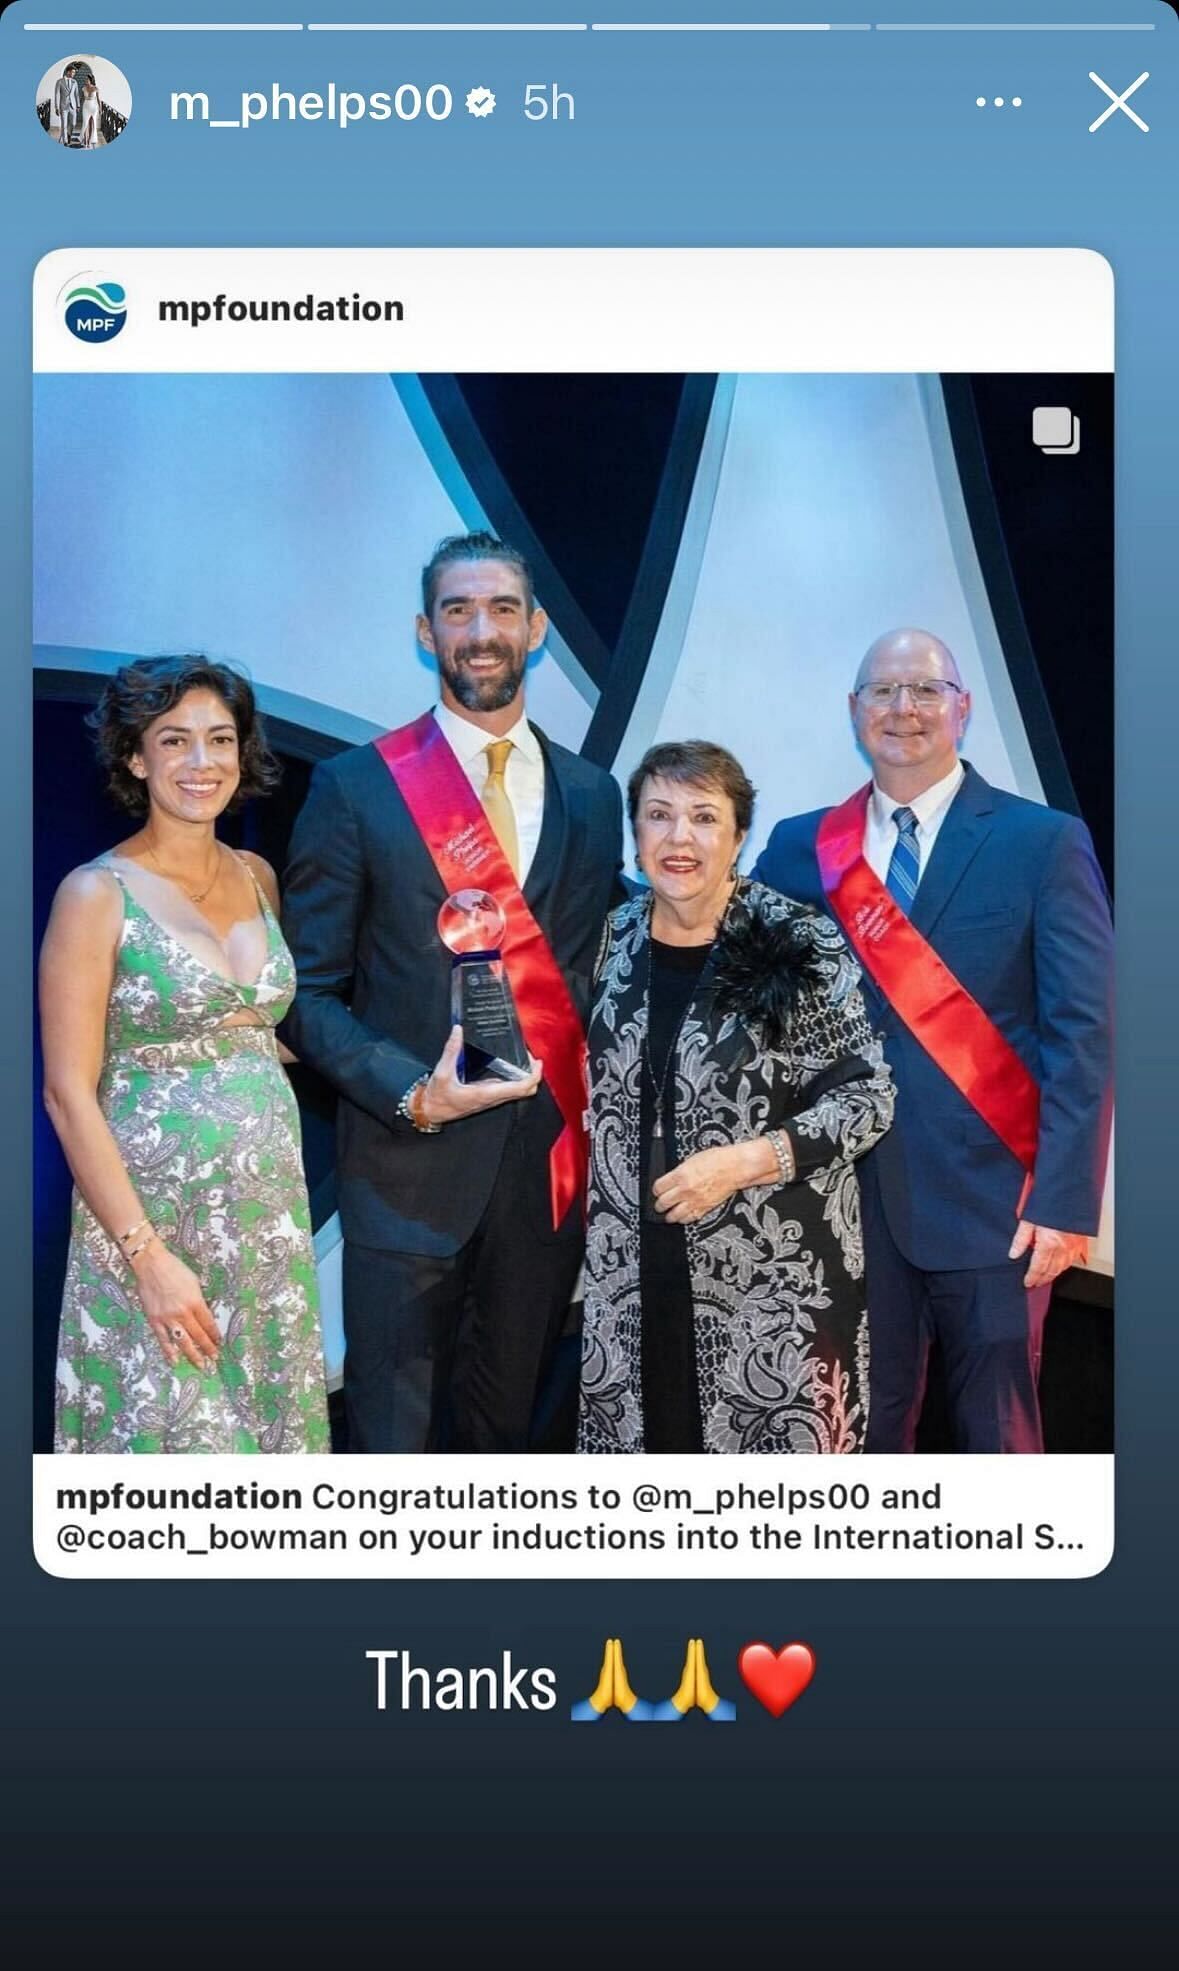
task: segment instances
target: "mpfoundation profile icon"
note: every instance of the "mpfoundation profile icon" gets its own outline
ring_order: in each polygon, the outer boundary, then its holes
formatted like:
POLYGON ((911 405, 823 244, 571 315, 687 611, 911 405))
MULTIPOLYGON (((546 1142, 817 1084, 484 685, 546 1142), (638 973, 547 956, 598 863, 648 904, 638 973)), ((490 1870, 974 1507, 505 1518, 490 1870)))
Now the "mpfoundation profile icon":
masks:
POLYGON ((61 292, 60 301, 66 326, 75 337, 84 342, 99 344, 108 342, 121 332, 127 317, 127 294, 121 284, 103 275, 85 273, 70 281, 61 292))
POLYGON ((100 56, 71 55, 55 63, 41 79, 36 92, 36 114, 51 141, 68 150, 100 150, 115 142, 125 129, 131 113, 131 89, 124 74, 116 65, 100 56))

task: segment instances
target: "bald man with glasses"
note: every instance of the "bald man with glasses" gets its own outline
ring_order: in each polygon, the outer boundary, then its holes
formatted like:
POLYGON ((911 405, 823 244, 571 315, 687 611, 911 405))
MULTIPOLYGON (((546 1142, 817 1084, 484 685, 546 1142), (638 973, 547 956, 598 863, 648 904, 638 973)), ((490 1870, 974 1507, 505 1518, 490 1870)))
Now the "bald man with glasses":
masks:
POLYGON ((863 659, 848 703, 856 735, 873 768, 872 781, 836 808, 793 817, 776 825, 753 878, 823 908, 840 922, 864 969, 864 990, 898 1088, 894 1126, 860 1164, 871 1349, 869 1452, 912 1452, 932 1342, 941 1348, 956 1446, 968 1452, 1036 1453, 1043 1449, 1037 1386, 1043 1327, 1054 1279, 1087 1258, 1089 1237, 1098 1229, 1109 1132, 1111 1090, 1112 934, 1108 897, 1088 832, 1080 820, 990 786, 960 755, 971 699, 949 647, 926 631, 902 628, 878 638, 863 659))

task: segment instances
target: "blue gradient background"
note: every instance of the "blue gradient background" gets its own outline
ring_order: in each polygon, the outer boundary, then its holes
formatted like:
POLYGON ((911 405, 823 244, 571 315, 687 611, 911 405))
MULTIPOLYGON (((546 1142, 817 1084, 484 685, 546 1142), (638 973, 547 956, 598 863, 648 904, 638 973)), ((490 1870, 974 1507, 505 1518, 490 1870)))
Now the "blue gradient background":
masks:
MULTIPOLYGON (((128 134, 87 165, 49 146, 32 113, 35 82, 56 57, 87 50, 88 37, 22 34, 29 6, 9 7, 0 24, 0 164, 12 189, 0 404, 10 518, 0 542, 6 708, 0 788, 5 806, 2 1075, 4 1240, 9 1325, 0 1398, 8 1714, 15 1772, 3 1849, 21 1913, 52 1906, 58 1937, 108 1921, 203 1939, 227 1916, 268 1915, 270 1946, 299 1934, 344 1944, 376 1924, 388 1951, 545 1930, 611 1952, 774 1943, 844 1951, 1003 1948, 1011 1961, 1149 1946, 1171 1892, 1162 1858, 1174 1816, 1175 1268, 1170 1234, 1179 976, 1168 724, 1174 711, 1178 260, 1179 22, 1158 0, 923 5, 905 0, 902 18, 1154 20, 1153 35, 978 34, 94 37, 130 77, 136 105, 128 134), (29 280, 39 253, 64 244, 480 244, 1079 244, 1106 253, 1118 278, 1119 1102, 1118 1546, 1105 1575, 1079 1584, 412 1585, 71 1585, 40 1577, 29 1548, 27 1281, 29 1277, 29 761, 29 280), (568 1727, 563 1707, 591 1685, 605 1634, 621 1634, 637 1689, 669 1692, 689 1634, 704 1634, 717 1685, 735 1695, 737 1648, 754 1637, 811 1642, 820 1673, 798 1709, 776 1724, 744 1699, 736 1729, 714 1733, 696 1716, 674 1734, 568 1727), (224 114, 242 87, 318 88, 328 80, 369 90, 403 79, 491 85, 502 107, 486 124, 262 127, 246 136, 167 123, 169 88, 207 88, 224 114), (404 1647, 425 1664, 495 1662, 502 1647, 559 1671, 561 1708, 529 1718, 377 1717, 365 1648, 404 1647), (1091 67, 1123 87, 1145 66, 1146 138, 1119 115, 1093 138, 1091 67), (576 124, 533 127, 508 107, 541 78, 576 92, 576 124), (975 95, 1018 94, 1022 110, 976 110, 975 95)), ((457 272, 455 306, 480 303, 457 272)))

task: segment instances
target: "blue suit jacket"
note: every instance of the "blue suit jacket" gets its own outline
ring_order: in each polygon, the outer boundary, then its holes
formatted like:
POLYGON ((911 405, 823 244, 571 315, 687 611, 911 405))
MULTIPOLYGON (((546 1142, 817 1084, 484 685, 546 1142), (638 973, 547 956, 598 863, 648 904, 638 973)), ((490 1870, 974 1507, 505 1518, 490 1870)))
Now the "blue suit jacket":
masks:
MULTIPOLYGON (((1023 1216, 1059 1230, 1090 1234, 1098 1228, 1110 1118, 1112 998, 1112 932, 1108 898, 1086 827, 1074 818, 992 787, 967 764, 965 778, 944 820, 918 889, 911 920, 1027 1064, 1041 1090, 1036 1176, 1023 1216)), ((936 1271, 999 1265, 1008 1253, 1023 1174, 1020 1165, 906 1028, 865 974, 866 1003, 881 1032, 898 1091, 894 1125, 872 1154, 884 1210, 895 1242, 914 1265, 936 1271)), ((780 821, 752 872, 756 880, 829 911, 814 851, 821 810, 780 821)))

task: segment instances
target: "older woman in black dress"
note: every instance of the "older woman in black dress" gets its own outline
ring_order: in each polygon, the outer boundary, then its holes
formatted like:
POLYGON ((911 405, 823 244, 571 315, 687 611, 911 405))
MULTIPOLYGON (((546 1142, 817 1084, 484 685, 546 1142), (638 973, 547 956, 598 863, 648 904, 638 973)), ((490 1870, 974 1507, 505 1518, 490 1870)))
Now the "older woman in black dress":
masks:
POLYGON ((604 940, 590 1031, 591 1143, 580 1447, 583 1452, 849 1453, 863 1450, 868 1400, 868 1327, 855 1159, 876 1142, 891 1122, 893 1087, 858 991, 858 969, 836 927, 821 914, 737 876, 737 859, 751 822, 754 790, 733 755, 704 741, 654 746, 630 778, 628 805, 647 891, 614 910, 604 940))

